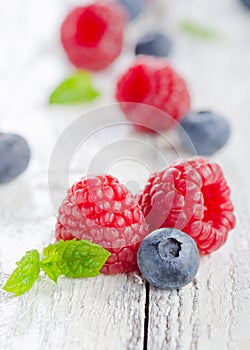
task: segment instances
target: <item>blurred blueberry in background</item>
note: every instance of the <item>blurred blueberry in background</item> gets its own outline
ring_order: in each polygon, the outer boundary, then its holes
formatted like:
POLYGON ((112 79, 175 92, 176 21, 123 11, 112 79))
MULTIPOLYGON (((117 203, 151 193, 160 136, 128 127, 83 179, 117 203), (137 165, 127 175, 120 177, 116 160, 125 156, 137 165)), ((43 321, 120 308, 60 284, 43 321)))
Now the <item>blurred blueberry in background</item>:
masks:
POLYGON ((25 139, 18 135, 12 134, 8 134, 0 133, 0 183, 4 183, 8 182, 12 180, 25 171, 29 163, 30 159, 30 149, 25 139))
POLYGON ((200 111, 196 112, 192 111, 183 118, 180 123, 179 134, 181 142, 184 148, 189 152, 194 153, 195 150, 199 155, 211 155, 213 154, 224 146, 228 140, 230 135, 230 126, 228 122, 225 118, 221 116, 216 113, 209 111, 200 111), (188 135, 192 142, 191 144, 187 136, 188 135), (194 148, 191 149, 192 143, 194 148))
POLYGON ((139 16, 139 15, 143 10, 145 6, 145 0, 116 0, 125 7, 128 13, 130 21, 131 20, 132 20, 139 16))
POLYGON ((242 0, 240 1, 244 4, 242 5, 246 5, 244 6, 248 8, 249 10, 250 8, 250 0, 242 0))
POLYGON ((151 55, 159 57, 164 57, 168 55, 170 53, 172 46, 171 39, 170 41, 169 37, 162 33, 155 31, 157 32, 154 32, 148 33, 142 36, 138 41, 135 48, 135 54, 138 55, 140 54, 151 55))

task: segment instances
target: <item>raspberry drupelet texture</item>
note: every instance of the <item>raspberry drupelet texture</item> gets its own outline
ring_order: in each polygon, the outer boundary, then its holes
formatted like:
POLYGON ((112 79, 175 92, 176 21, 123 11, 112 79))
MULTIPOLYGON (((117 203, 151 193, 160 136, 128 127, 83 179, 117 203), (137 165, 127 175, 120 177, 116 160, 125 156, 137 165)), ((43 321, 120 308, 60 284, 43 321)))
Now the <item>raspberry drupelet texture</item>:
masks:
POLYGON ((100 245, 109 251, 111 255, 102 269, 101 272, 109 274, 114 274, 137 270, 137 253, 140 243, 148 233, 148 228, 141 210, 134 196, 114 177, 108 175, 104 176, 90 176, 83 178, 72 186, 68 191, 66 197, 60 207, 56 227, 56 239, 70 240, 74 238, 91 240, 93 242, 100 245))
MULTIPOLYGON (((116 93, 116 100, 121 103, 121 108, 129 120, 135 124, 139 124, 143 127, 157 131, 166 130, 174 126, 175 122, 180 120, 190 109, 190 96, 185 82, 181 77, 164 59, 156 57, 150 56, 139 55, 137 59, 132 66, 128 68, 126 72, 121 76, 117 84, 116 93)), ((141 131, 145 131, 145 129, 141 128, 141 131)))
POLYGON ((233 206, 230 197, 230 190, 227 184, 222 171, 219 165, 200 157, 196 157, 187 161, 180 160, 169 166, 163 171, 153 174, 149 179, 144 191, 140 196, 139 201, 144 215, 149 226, 150 232, 161 227, 171 227, 179 229, 191 236, 196 242, 199 250, 201 254, 208 254, 218 249, 224 244, 227 239, 228 232, 234 228, 235 224, 235 219, 233 206))
POLYGON ((107 3, 101 1, 82 7, 78 7, 68 14, 61 27, 61 41, 70 61, 78 68, 90 70, 101 70, 113 62, 121 52, 123 43, 123 33, 127 19, 127 15, 122 6, 117 3, 107 3))

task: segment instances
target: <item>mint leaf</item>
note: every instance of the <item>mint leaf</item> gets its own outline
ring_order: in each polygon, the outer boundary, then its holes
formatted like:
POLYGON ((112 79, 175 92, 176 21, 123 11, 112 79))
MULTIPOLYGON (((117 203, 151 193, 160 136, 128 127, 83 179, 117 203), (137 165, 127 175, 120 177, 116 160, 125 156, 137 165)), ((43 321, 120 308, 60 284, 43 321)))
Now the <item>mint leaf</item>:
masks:
POLYGON ((90 73, 83 71, 77 71, 74 75, 70 77, 65 80, 54 90, 50 96, 49 100, 49 104, 66 104, 85 103, 90 102, 100 95, 98 91, 93 88, 90 73))
POLYGON ((44 259, 40 262, 40 266, 46 275, 52 280, 56 283, 60 274, 60 270, 58 266, 59 260, 60 262, 60 257, 56 254, 50 256, 49 257, 44 259))
POLYGON ((16 263, 18 267, 14 271, 9 278, 3 288, 5 291, 14 293, 15 296, 19 296, 31 289, 38 277, 41 268, 49 278, 55 282, 57 282, 59 276, 63 275, 67 277, 77 278, 86 277, 93 277, 99 275, 100 270, 110 255, 108 251, 98 245, 86 240, 78 240, 74 239, 69 241, 64 241, 62 240, 46 247, 43 251, 43 258, 40 262, 40 257, 37 250, 28 251, 24 257, 20 261, 16 263))
POLYGON ((69 241, 64 241, 62 240, 56 243, 45 248, 43 253, 45 258, 42 262, 46 261, 47 259, 51 259, 50 261, 56 260, 56 264, 59 270, 60 274, 69 277, 73 278, 88 277, 93 277, 99 275, 100 270, 110 255, 110 253, 99 245, 91 243, 90 241, 73 239, 69 241))
POLYGON ((43 250, 43 256, 45 257, 49 257, 56 253, 57 253, 58 246, 59 242, 55 242, 57 243, 50 244, 46 247, 43 250))
POLYGON ((211 40, 212 39, 216 39, 218 35, 217 34, 213 29, 207 28, 204 27, 190 20, 184 20, 186 21, 182 21, 179 25, 180 29, 186 33, 195 37, 211 40))
POLYGON ((39 259, 39 254, 37 250, 32 250, 27 252, 25 256, 18 262, 15 264, 18 266, 11 275, 3 288, 5 291, 14 293, 15 296, 19 296, 30 290, 38 278, 40 270, 39 259))

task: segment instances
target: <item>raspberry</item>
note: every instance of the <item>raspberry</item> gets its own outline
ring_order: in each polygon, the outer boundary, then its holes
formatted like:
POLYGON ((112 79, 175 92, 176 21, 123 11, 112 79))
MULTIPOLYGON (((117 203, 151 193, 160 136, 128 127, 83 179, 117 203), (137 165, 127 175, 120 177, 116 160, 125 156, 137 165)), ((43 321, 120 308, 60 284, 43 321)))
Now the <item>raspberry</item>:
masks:
POLYGON ((191 236, 196 242, 201 254, 208 254, 218 249, 225 243, 229 231, 235 227, 235 217, 233 211, 233 207, 230 197, 230 190, 227 184, 222 171, 219 165, 200 157, 201 158, 193 158, 187 161, 180 160, 169 166, 163 171, 153 174, 149 179, 143 193, 140 195, 139 200, 143 213, 149 226, 150 232, 161 227, 171 227, 179 229, 191 236))
POLYGON ((112 176, 107 175, 105 176, 95 176, 83 178, 69 189, 66 197, 60 207, 56 228, 56 239, 70 240, 74 238, 91 240, 105 248, 112 254, 102 268, 101 272, 109 274, 114 274, 137 270, 137 251, 142 240, 148 233, 148 229, 143 215, 137 202, 132 194, 112 176))
MULTIPOLYGON (((116 95, 117 101, 121 103, 121 107, 127 118, 133 123, 142 125, 142 127, 157 131, 169 129, 179 120, 190 110, 190 96, 185 82, 165 60, 161 58, 141 55, 137 59, 133 65, 122 75, 117 84, 116 95), (147 107, 150 106, 155 108, 147 107)), ((145 129, 138 128, 142 130, 145 131, 145 129)))
POLYGON ((104 68, 113 62, 121 52, 123 43, 123 33, 126 21, 126 13, 122 6, 118 4, 98 2, 82 7, 78 7, 68 14, 61 27, 61 40, 65 50, 71 62, 78 68, 90 70, 99 70, 104 68))

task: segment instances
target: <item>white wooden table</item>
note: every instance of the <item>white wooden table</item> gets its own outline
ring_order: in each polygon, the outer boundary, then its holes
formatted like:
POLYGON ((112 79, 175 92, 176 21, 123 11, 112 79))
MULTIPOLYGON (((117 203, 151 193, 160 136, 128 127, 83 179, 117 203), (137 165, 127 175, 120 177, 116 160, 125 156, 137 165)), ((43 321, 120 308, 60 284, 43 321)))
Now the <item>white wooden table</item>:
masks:
MULTIPOLYGON (((250 349, 250 278, 249 267, 250 229, 249 204, 250 182, 249 178, 250 124, 250 49, 249 41, 250 15, 239 4, 238 0, 170 0, 167 5, 167 23, 163 25, 175 37, 175 48, 170 60, 188 81, 193 98, 194 107, 215 109, 228 116, 232 124, 233 134, 229 144, 213 158, 221 164, 230 184, 237 217, 237 227, 230 235, 227 244, 219 251, 210 256, 202 258, 199 273, 193 283, 179 291, 168 292, 146 287, 145 282, 135 274, 115 276, 101 276, 92 279, 80 280, 60 279, 57 286, 43 276, 30 292, 18 298, 12 298, 0 289, 0 350, 26 349, 39 350, 78 350, 82 349, 123 350, 197 349, 244 350, 250 349), (178 23, 188 17, 218 30, 219 40, 212 42, 202 41, 186 36, 178 30, 178 23)), ((27 172, 15 181, 0 188, 0 286, 4 284, 15 263, 27 250, 35 248, 41 249, 53 239, 55 221, 49 197, 47 184, 49 160, 56 141, 66 127, 92 106, 76 107, 48 107, 47 100, 49 93, 72 69, 65 57, 58 40, 58 27, 70 7, 80 1, 44 0, 31 1, 0 0, 0 110, 1 130, 20 133, 27 138, 32 148, 32 161, 27 172)), ((108 72, 96 75, 96 83, 103 91, 102 98, 95 103, 94 107, 112 102, 112 81, 119 71, 123 70, 132 55, 126 52, 108 72)), ((121 179, 127 183, 130 176, 142 186, 145 179, 134 178, 130 171, 125 175, 121 170, 121 179)), ((134 25, 129 32, 140 34, 145 21, 134 25)), ((75 178, 85 171, 84 163, 71 176, 75 178)), ((132 35, 128 33, 127 52, 132 44, 132 35)), ((151 26, 150 17, 146 23, 151 26)))

